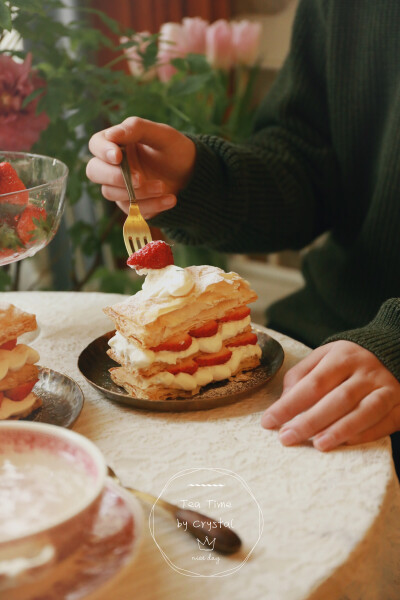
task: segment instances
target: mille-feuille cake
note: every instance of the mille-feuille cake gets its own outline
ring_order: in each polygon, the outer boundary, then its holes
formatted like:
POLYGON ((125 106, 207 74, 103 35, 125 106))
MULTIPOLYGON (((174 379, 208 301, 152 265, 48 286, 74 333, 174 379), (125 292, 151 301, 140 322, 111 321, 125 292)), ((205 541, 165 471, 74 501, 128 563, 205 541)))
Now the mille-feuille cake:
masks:
POLYGON ((103 310, 115 323, 116 333, 109 341, 108 355, 121 366, 110 369, 111 379, 134 397, 156 400, 192 396, 208 383, 228 379, 253 369, 260 364, 261 351, 250 325, 250 309, 247 305, 256 300, 257 296, 246 281, 237 274, 211 266, 195 266, 180 268, 172 264, 173 258, 169 246, 163 242, 157 241, 146 245, 143 249, 131 256, 127 263, 146 277, 141 291, 124 301, 103 310))
POLYGON ((35 315, 23 311, 11 304, 5 303, 0 303, 0 420, 11 419, 17 419, 28 416, 32 412, 41 406, 41 400, 32 390, 38 379, 39 370, 35 363, 40 359, 37 351, 27 345, 17 343, 17 338, 25 333, 33 331, 37 328, 35 315))

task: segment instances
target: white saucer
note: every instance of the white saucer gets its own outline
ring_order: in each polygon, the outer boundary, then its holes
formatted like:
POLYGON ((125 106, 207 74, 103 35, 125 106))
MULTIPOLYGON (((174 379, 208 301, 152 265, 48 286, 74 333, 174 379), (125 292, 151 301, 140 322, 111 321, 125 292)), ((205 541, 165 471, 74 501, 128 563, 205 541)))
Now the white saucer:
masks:
POLYGON ((121 577, 126 568, 130 566, 137 552, 143 531, 143 512, 139 501, 133 496, 108 479, 101 501, 99 513, 88 537, 75 553, 59 564, 44 577, 38 581, 9 591, 7 600, 79 600, 90 596, 103 588, 115 583, 117 578, 121 577))

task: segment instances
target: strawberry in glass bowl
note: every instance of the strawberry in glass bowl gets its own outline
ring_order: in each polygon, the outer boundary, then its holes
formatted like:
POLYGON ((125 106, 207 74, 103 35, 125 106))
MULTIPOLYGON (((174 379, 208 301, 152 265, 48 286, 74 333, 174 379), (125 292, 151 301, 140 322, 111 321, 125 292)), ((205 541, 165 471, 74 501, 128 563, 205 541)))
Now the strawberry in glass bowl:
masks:
POLYGON ((0 266, 20 260, 34 255, 51 241, 57 230, 63 213, 68 170, 67 166, 56 158, 20 152, 0 151, 0 266))

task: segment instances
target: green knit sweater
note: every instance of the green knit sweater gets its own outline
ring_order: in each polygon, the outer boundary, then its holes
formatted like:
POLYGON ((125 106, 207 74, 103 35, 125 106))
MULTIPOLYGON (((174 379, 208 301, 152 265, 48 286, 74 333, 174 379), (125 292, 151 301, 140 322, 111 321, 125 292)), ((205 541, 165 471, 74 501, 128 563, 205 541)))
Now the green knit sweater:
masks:
POLYGON ((290 53, 272 88, 259 108, 254 135, 242 146, 211 136, 193 138, 197 147, 196 168, 190 183, 179 195, 177 206, 153 219, 152 223, 165 229, 169 236, 182 243, 206 245, 227 252, 272 252, 288 248, 301 249, 324 233, 323 241, 306 254, 303 265, 306 288, 270 307, 268 324, 312 346, 336 339, 351 340, 370 350, 400 379, 400 0, 302 0, 295 21, 290 53))

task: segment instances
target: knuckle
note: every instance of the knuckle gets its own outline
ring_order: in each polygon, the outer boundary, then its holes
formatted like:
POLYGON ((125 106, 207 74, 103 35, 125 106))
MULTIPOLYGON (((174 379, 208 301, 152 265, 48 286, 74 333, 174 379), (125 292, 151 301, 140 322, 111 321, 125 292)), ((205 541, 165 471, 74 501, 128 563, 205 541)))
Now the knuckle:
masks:
POLYGON ((340 406, 346 408, 353 406, 355 402, 354 398, 354 394, 352 390, 346 389, 342 389, 342 387, 340 387, 335 390, 335 403, 340 406))
POLYGON ((141 126, 141 124, 143 120, 139 117, 135 116, 130 116, 132 117, 128 117, 122 122, 122 126, 130 130, 136 129, 141 126))
POLYGON ((94 147, 93 149, 95 138, 96 140, 95 136, 98 134, 94 134, 90 139, 88 143, 88 147, 91 153, 94 154, 94 147))
POLYGON ((388 413, 392 409, 393 405, 390 395, 386 393, 386 390, 382 389, 376 391, 370 401, 370 409, 373 414, 382 413, 388 413))
POLYGON ((90 180, 93 174, 93 159, 90 159, 86 166, 86 175, 90 180))
POLYGON ((325 382, 325 378, 323 374, 317 374, 315 372, 311 378, 310 377, 309 388, 312 395, 320 395, 322 392, 324 388, 325 382))

